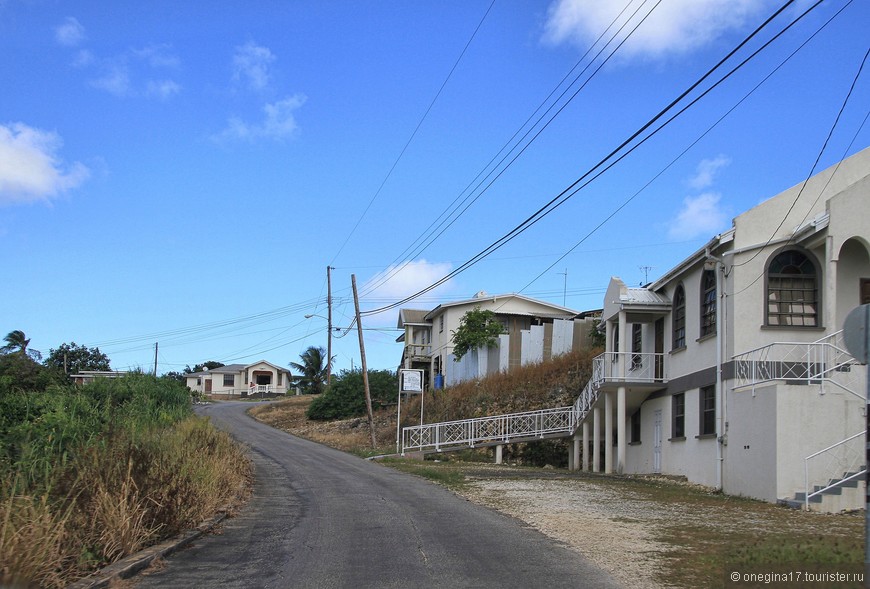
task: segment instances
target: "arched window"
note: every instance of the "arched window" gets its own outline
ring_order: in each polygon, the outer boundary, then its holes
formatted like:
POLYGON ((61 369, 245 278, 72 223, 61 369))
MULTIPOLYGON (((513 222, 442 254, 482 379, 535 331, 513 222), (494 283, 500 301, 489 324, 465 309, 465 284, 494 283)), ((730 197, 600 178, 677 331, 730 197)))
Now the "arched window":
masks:
POLYGON ((816 266, 811 258, 799 250, 791 249, 780 252, 770 260, 767 271, 767 324, 771 326, 808 326, 815 327, 819 325, 818 310, 818 274, 816 266))
POLYGON ((672 321, 673 325, 673 342, 672 349, 679 349, 686 347, 686 333, 685 329, 686 325, 686 303, 685 292, 682 284, 677 286, 674 294, 673 303, 672 321))
POLYGON ((715 270, 705 270, 702 275, 701 282, 700 328, 700 337, 716 333, 716 307, 717 303, 716 280, 715 270))

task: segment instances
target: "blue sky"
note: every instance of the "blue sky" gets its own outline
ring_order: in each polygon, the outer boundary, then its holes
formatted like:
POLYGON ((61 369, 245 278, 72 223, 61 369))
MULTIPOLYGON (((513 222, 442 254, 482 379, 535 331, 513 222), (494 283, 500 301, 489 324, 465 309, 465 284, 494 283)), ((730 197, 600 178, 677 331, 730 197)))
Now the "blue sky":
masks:
MULTIPOLYGON (((335 325, 351 326, 351 274, 356 275, 363 310, 380 309, 432 284, 502 237, 582 176, 700 78, 782 5, 768 0, 559 1, 333 2, 116 2, 0 1, 0 274, 6 279, 0 300, 0 331, 23 330, 43 354, 67 341, 102 348, 116 369, 152 366, 156 341, 160 373, 207 360, 248 363, 263 359, 285 366, 310 345, 326 345, 326 320, 326 295, 326 266, 332 265, 335 325), (503 153, 524 136, 522 152, 503 153)), ((654 279, 730 225, 730 218, 802 180, 815 171, 869 146, 870 71, 856 77, 868 48, 869 3, 826 0, 662 130, 525 232, 407 307, 426 308, 481 292, 519 292, 578 310, 598 308, 610 276, 620 276, 631 285, 654 279)), ((363 318, 369 367, 395 369, 401 355, 394 309, 363 318)), ((813 5, 805 0, 792 4, 730 61, 729 70, 813 5)), ((334 340, 337 370, 360 364, 356 331, 334 340)))

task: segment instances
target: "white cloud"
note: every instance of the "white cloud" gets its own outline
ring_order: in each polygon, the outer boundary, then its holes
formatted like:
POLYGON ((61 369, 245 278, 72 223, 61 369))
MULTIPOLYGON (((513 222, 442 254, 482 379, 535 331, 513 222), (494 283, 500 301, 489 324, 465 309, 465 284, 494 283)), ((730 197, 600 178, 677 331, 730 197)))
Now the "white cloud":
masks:
MULTIPOLYGON (((452 270, 452 264, 448 262, 428 262, 424 258, 401 266, 392 265, 385 270, 377 274, 363 284, 360 288, 360 292, 365 293, 362 297, 361 304, 369 307, 379 307, 402 299, 413 294, 443 278, 452 270), (377 301, 372 303, 366 301, 377 301)), ((366 324, 385 325, 395 326, 398 311, 394 309, 390 311, 366 317, 366 324)), ((451 291, 453 287, 453 281, 449 280, 425 295, 429 297, 451 291)), ((405 306, 414 307, 420 307, 421 303, 410 302, 405 306)), ((426 308, 426 304, 422 304, 422 308, 426 308)))
POLYGON ((296 110, 300 108, 306 100, 305 95, 297 94, 274 103, 266 104, 263 108, 264 115, 262 121, 255 123, 249 123, 237 118, 230 118, 225 129, 211 138, 217 142, 224 142, 230 140, 236 140, 253 141, 261 139, 281 140, 290 137, 298 128, 295 115, 296 110))
POLYGON ((85 32, 84 28, 76 18, 72 17, 67 17, 62 24, 55 27, 55 38, 58 43, 65 46, 72 47, 76 46, 84 40, 85 36, 85 32))
POLYGON ((92 64, 95 59, 93 54, 89 50, 85 49, 81 49, 76 53, 72 63, 74 67, 86 67, 92 64))
POLYGON ((720 205, 721 194, 707 192, 694 197, 686 197, 683 202, 683 207, 670 226, 669 235, 672 239, 690 239, 704 235, 712 237, 727 227, 728 216, 720 205))
POLYGON ((270 71, 270 64, 276 59, 274 55, 268 48, 257 45, 250 41, 245 45, 236 47, 232 60, 233 74, 233 80, 238 83, 246 81, 250 88, 259 91, 265 89, 269 84, 271 76, 270 71))
POLYGON ((150 45, 141 49, 135 49, 132 51, 133 55, 146 62, 153 68, 168 68, 175 69, 180 66, 180 59, 175 55, 170 52, 171 46, 166 44, 159 44, 155 45, 150 45))
POLYGON ((691 177, 688 182, 689 186, 697 190, 702 190, 712 185, 715 175, 723 168, 731 163, 731 159, 723 155, 720 155, 715 158, 702 160, 698 165, 695 176, 691 177))
POLYGON ((126 97, 133 93, 129 70, 126 64, 115 64, 106 68, 104 75, 98 78, 91 80, 91 85, 96 88, 106 91, 118 97, 126 97))
MULTIPOLYGON (((772 5, 772 0, 669 0, 659 4, 619 50, 618 55, 625 59, 633 57, 661 57, 671 54, 683 54, 707 45, 728 31, 741 29, 766 7, 772 5)), ((634 0, 624 14, 620 16, 624 3, 610 0, 556 0, 549 7, 543 40, 555 44, 572 43, 585 47, 594 41, 619 17, 616 25, 607 32, 615 32, 629 17, 631 21, 622 31, 620 39, 627 35, 649 10, 648 5, 643 5, 636 16, 630 17, 638 5, 634 0)))
POLYGON ((146 91, 147 95, 156 97, 162 100, 165 100, 179 93, 181 89, 180 85, 171 80, 164 80, 156 81, 152 80, 147 83, 146 91))
MULTIPOLYGON (((92 87, 105 91, 117 97, 142 97, 166 100, 180 92, 181 88, 179 83, 171 79, 148 79, 149 70, 164 69, 178 70, 182 61, 171 52, 171 46, 164 44, 153 44, 140 49, 130 49, 125 52, 109 58, 97 56, 85 47, 74 51, 72 63, 73 67, 87 70, 92 74, 88 82, 92 87)), ((63 43, 69 46, 73 43, 63 43)))
POLYGON ((34 128, 19 122, 0 126, 0 205, 46 201, 78 186, 88 178, 90 173, 87 167, 78 162, 66 167, 57 154, 62 145, 61 137, 55 133, 34 128))

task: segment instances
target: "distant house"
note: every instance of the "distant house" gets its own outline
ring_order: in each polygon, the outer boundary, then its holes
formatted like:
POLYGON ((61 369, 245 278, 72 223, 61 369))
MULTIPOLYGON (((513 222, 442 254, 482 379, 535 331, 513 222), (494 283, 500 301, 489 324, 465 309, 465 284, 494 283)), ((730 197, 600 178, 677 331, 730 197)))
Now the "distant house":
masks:
POLYGON ((731 227, 645 288, 630 288, 614 276, 606 292, 602 319, 606 327, 607 351, 595 359, 593 377, 576 404, 583 443, 583 466, 594 471, 677 475, 736 494, 772 501, 796 501, 830 511, 863 507, 866 367, 859 365, 845 350, 841 331, 848 312, 870 298, 870 148, 737 216, 731 227))
POLYGON ((107 378, 111 379, 123 377, 131 373, 127 371, 93 371, 83 370, 78 373, 70 375, 76 385, 82 385, 90 383, 99 378, 107 378))
POLYGON ((244 397, 256 395, 270 395, 287 394, 288 390, 292 390, 291 375, 288 370, 263 360, 253 364, 233 364, 213 369, 185 375, 187 386, 191 391, 204 394, 214 398, 223 398, 244 397))
POLYGON ((591 318, 564 307, 518 294, 489 295, 481 290, 474 298, 442 304, 430 310, 412 309, 400 309, 397 327, 405 331, 396 341, 405 343, 399 368, 418 368, 424 370, 426 386, 431 389, 441 378, 446 386, 529 363, 541 361, 584 345, 592 325, 591 318), (472 350, 458 362, 454 361, 452 336, 464 314, 476 308, 492 311, 504 327, 504 334, 499 337, 498 345, 490 349, 472 350))

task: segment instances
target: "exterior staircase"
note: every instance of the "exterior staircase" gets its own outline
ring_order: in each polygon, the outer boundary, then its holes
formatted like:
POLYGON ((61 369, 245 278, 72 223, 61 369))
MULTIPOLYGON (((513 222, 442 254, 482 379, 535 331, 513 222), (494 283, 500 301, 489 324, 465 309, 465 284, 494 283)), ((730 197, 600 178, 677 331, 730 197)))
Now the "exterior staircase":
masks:
MULTIPOLYGON (((867 377, 867 367, 861 365, 846 351, 843 339, 843 332, 839 331, 814 342, 808 343, 781 342, 772 344, 735 356, 736 384, 735 389, 749 389, 768 382, 780 381, 817 387, 822 395, 831 389, 843 391, 865 401, 865 395, 860 392, 867 377)), ((861 431, 845 439, 806 457, 804 466, 805 478, 804 489, 796 490, 793 496, 780 499, 780 503, 813 511, 836 512, 865 506, 864 480, 866 475, 865 432, 861 431)))

